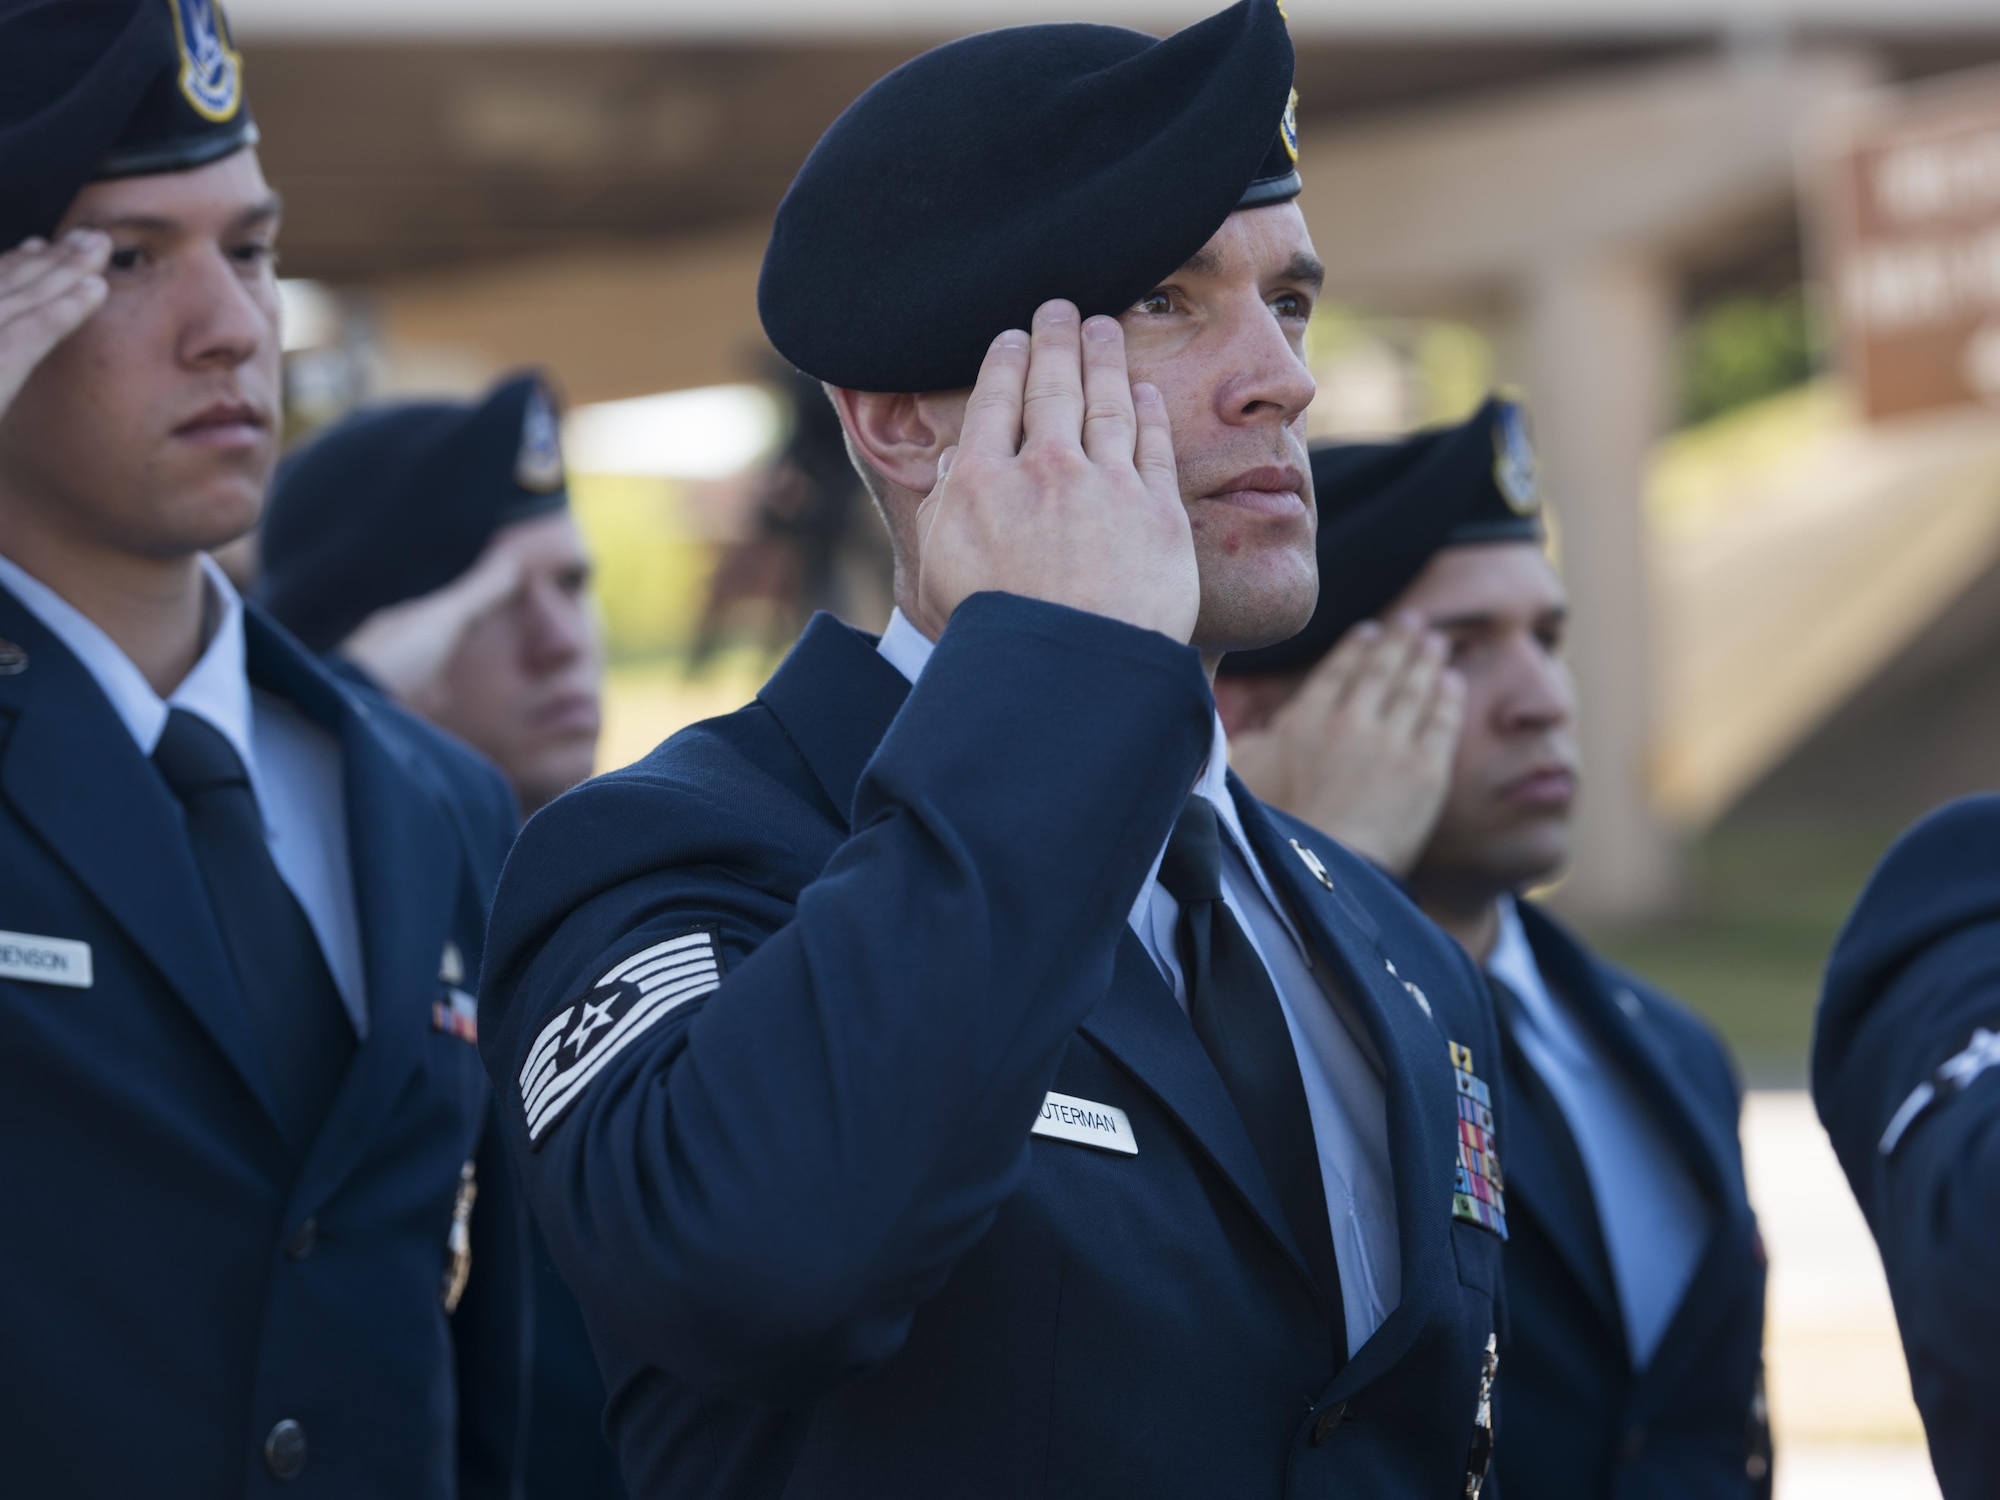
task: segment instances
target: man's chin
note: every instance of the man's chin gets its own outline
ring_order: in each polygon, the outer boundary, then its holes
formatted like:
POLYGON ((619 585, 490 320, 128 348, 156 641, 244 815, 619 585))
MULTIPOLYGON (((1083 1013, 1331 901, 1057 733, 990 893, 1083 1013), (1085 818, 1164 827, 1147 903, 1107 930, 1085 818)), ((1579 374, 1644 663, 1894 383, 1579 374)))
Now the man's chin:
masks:
POLYGON ((1288 549, 1273 549, 1264 558, 1201 559, 1202 602, 1191 643, 1207 655, 1254 649, 1286 640, 1303 630, 1311 618, 1318 594, 1317 569, 1304 564, 1288 549))

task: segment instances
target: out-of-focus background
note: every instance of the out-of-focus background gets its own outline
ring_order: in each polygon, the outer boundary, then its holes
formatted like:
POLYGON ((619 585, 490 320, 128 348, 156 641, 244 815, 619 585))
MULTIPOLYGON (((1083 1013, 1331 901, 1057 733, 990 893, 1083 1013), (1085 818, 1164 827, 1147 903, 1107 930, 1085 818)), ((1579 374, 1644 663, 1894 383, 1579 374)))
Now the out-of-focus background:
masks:
MULTIPOLYGON (((1306 212, 1332 282, 1311 334, 1317 436, 1374 436, 1464 416, 1496 382, 1529 393, 1576 613, 1573 655, 1585 706, 1586 797, 1578 867, 1553 898, 1609 950, 1705 1011, 1734 1045, 1752 1089, 1745 1148, 1774 1269, 1769 1351, 1781 1497, 1935 1496, 1874 1251, 1802 1092, 1819 965, 1872 862, 1898 827, 1937 802, 2000 778, 2000 6, 1981 0, 1293 0, 1306 212)), ((269 172, 284 193, 289 425, 300 437, 370 398, 477 390, 506 368, 541 363, 562 383, 577 509, 596 550, 613 663, 604 765, 627 762, 684 723, 744 702, 815 607, 876 627, 889 611, 886 549, 812 391, 790 378, 758 333, 753 286, 772 211, 819 131, 875 76, 950 34, 1034 19, 1094 19, 1169 31, 1219 0, 763 0, 235 0, 269 172)))

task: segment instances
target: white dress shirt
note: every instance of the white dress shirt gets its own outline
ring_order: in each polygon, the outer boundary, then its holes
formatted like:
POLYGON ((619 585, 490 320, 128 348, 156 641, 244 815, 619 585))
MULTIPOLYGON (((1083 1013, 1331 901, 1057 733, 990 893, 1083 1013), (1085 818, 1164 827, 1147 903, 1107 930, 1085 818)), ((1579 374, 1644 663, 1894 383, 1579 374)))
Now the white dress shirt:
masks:
POLYGON ((1640 1099, 1622 1067, 1544 982, 1513 900, 1500 903, 1498 939, 1485 967, 1521 999, 1515 1042, 1552 1095, 1568 1123, 1595 1198, 1635 1369, 1645 1369, 1679 1306, 1710 1233, 1710 1208, 1662 1124, 1640 1099))
POLYGON ((167 699, 160 698, 137 667, 102 629, 54 591, 0 554, 0 583, 80 660, 129 731, 142 755, 151 757, 174 707, 194 713, 223 734, 243 762, 265 825, 266 842, 281 876, 297 898, 319 942, 336 987, 360 1037, 368 1035, 365 975, 348 840, 341 751, 335 737, 282 699, 253 688, 248 678, 242 600, 212 559, 201 559, 218 622, 198 662, 167 699))
MULTIPOLYGON (((1223 900, 1244 930, 1273 980, 1291 1033, 1311 1114, 1340 1275, 1349 1350, 1357 1352, 1400 1301, 1400 1266, 1393 1177, 1389 1156, 1383 1065, 1360 1019, 1298 931, 1258 863, 1226 784, 1227 740, 1218 715, 1210 755, 1192 790, 1212 804, 1227 835, 1222 872, 1223 900)), ((1157 881, 1164 845, 1130 913, 1129 924, 1163 973, 1184 1011, 1188 1001, 1175 938, 1180 906, 1157 881)), ((896 609, 878 649, 909 681, 916 682, 935 646, 896 609)))

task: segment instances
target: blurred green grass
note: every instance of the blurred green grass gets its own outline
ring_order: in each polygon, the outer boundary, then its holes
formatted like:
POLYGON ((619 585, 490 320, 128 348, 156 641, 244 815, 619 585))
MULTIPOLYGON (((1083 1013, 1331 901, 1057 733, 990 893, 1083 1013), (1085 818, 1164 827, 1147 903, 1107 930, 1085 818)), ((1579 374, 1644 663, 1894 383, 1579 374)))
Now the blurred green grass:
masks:
POLYGON ((1729 1043, 1748 1082, 1759 1086, 1798 1087, 1805 1083, 1813 1017, 1826 957, 1870 870, 1898 831, 1892 828, 1822 826, 1734 827, 1724 824, 1695 843, 1688 851, 1689 902, 1683 915, 1669 922, 1639 930, 1586 929, 1586 936, 1604 955, 1636 972, 1709 1018, 1729 1043))

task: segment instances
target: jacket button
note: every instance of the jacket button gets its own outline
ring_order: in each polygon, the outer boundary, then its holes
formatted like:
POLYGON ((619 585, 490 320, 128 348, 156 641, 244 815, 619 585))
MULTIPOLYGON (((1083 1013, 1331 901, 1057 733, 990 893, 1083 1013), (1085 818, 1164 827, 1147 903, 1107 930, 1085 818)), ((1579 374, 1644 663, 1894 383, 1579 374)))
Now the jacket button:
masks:
POLYGON ((1643 1453, 1648 1435, 1643 1425, 1629 1430, 1620 1441, 1617 1454, 1619 1461, 1624 1464, 1634 1464, 1643 1453))
POLYGON ((289 1481, 298 1477, 305 1468, 308 1450, 304 1427, 296 1420, 284 1419, 275 1424, 265 1440, 263 1451, 267 1467, 272 1476, 281 1481, 289 1481))
POLYGON ((284 1248, 285 1257, 295 1262, 303 1260, 312 1253, 316 1245, 317 1229, 315 1217, 307 1217, 284 1248))
POLYGON ((1338 1401, 1319 1415, 1312 1429, 1312 1437, 1315 1445, 1325 1445, 1346 1417, 1347 1405, 1346 1401, 1338 1401))

